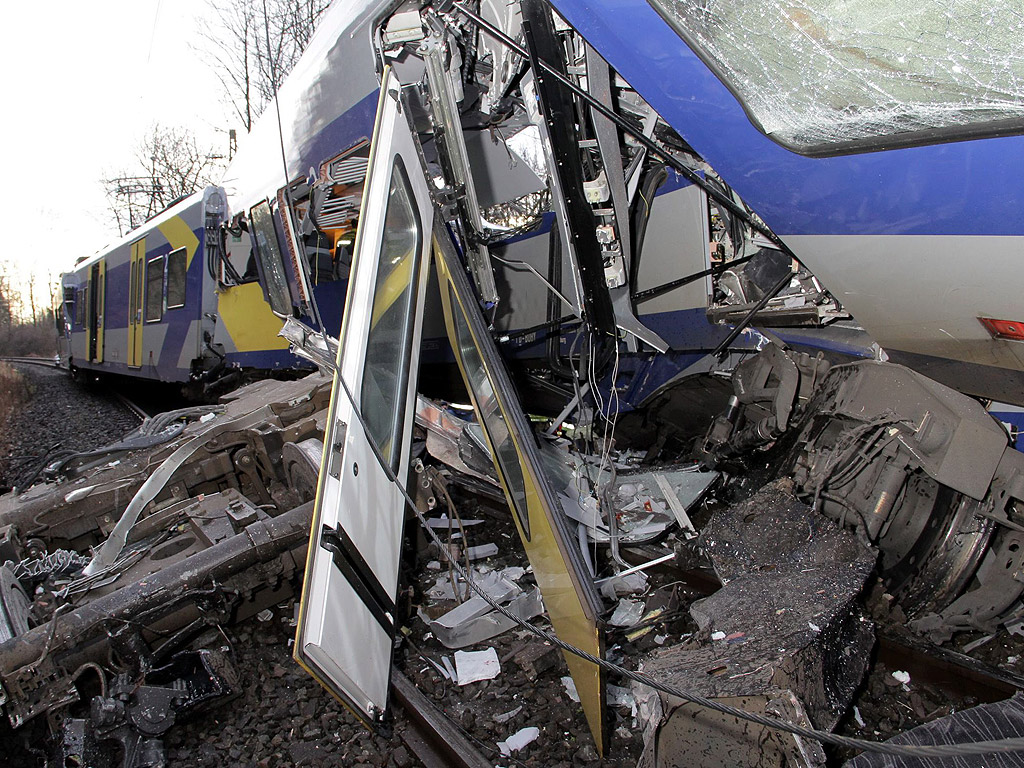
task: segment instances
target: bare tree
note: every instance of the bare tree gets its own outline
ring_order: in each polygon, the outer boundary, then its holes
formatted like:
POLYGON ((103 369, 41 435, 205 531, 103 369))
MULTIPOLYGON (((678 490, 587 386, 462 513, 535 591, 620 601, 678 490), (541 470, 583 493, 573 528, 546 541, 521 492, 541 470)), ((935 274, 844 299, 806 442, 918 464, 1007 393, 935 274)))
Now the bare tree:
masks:
POLYGON ((135 167, 103 181, 111 213, 119 231, 123 235, 178 199, 217 181, 223 170, 224 156, 208 148, 201 148, 194 135, 186 129, 165 127, 154 125, 135 150, 135 167))
POLYGON ((246 132, 250 132, 256 119, 272 98, 279 85, 298 60, 309 41, 322 14, 329 4, 329 0, 208 0, 217 24, 201 32, 208 42, 215 69, 246 132))
POLYGON ((47 355, 55 350, 56 332, 52 311, 44 306, 39 306, 39 298, 42 293, 39 287, 37 275, 33 272, 26 281, 23 272, 19 272, 12 261, 0 259, 0 355, 47 355))

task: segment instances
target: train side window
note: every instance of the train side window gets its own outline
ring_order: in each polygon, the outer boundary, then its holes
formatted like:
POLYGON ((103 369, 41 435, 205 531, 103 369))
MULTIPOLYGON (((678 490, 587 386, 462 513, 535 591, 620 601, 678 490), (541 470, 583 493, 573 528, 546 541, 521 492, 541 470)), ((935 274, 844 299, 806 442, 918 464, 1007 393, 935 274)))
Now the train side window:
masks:
POLYGON ((1018 51, 1024 23, 1019 3, 1003 0, 979 5, 972 0, 951 0, 947 3, 884 3, 842 0, 804 0, 794 3, 765 0, 738 3, 731 0, 648 0, 651 4, 735 95, 762 133, 795 152, 816 156, 1018 133, 1024 128, 1024 61, 1018 51))
POLYGON ((146 287, 145 318, 146 322, 155 322, 162 319, 165 258, 163 255, 149 260, 146 267, 146 287))
POLYGON ((171 252, 167 257, 167 276, 166 305, 168 310, 183 307, 185 303, 187 252, 187 248, 180 248, 171 252))
POLYGON ((81 328, 85 326, 85 312, 86 298, 84 289, 80 289, 76 291, 78 298, 75 309, 75 325, 81 328))
POLYGON ((353 249, 359 223, 363 193, 369 159, 369 142, 363 141, 324 163, 320 170, 320 182, 313 188, 300 228, 304 249, 314 281, 318 284, 328 281, 348 279, 353 249))
POLYGON ((270 305, 274 312, 280 315, 292 315, 292 305, 283 260, 269 204, 266 200, 250 210, 255 255, 259 263, 260 271, 265 282, 264 287, 270 305))
POLYGON ((372 309, 360 395, 367 431, 393 468, 398 467, 398 440, 394 439, 399 434, 404 417, 402 405, 407 391, 407 347, 412 336, 413 304, 422 233, 409 182, 400 158, 396 158, 392 173, 384 224, 383 238, 375 281, 372 309))

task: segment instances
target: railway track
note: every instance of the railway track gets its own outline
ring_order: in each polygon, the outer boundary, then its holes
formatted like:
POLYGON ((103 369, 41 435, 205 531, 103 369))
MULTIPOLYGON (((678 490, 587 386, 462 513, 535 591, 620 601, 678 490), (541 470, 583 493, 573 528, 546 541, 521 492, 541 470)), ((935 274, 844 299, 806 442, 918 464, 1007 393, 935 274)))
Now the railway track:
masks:
POLYGON ((455 725, 410 681, 400 672, 393 669, 391 683, 392 699, 401 709, 409 726, 399 734, 404 742, 426 768, 489 768, 494 764, 485 758, 455 725))
POLYGON ((28 357, 4 356, 0 358, 0 362, 5 362, 15 364, 24 364, 37 365, 52 368, 60 368, 58 358, 54 357, 45 358, 41 357, 28 357))
POLYGON ((111 389, 111 394, 126 408, 138 417, 142 422, 156 414, 149 412, 137 404, 121 393, 111 389))
MULTIPOLYGON (((123 406, 143 421, 153 416, 160 411, 152 408, 144 408, 122 393, 111 387, 109 390, 111 395, 117 399, 123 406)), ((57 369, 61 368, 58 357, 47 358, 26 356, 2 356, 0 361, 13 364, 25 364, 57 369)))

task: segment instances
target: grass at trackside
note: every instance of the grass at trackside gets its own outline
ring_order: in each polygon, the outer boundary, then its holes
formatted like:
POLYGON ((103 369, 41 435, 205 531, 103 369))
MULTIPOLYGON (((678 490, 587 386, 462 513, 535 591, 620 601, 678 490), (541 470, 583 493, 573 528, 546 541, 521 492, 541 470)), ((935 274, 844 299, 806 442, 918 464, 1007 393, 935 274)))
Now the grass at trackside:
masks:
POLYGON ((21 374, 9 364, 0 362, 0 430, 5 424, 10 413, 29 397, 29 385, 21 374))

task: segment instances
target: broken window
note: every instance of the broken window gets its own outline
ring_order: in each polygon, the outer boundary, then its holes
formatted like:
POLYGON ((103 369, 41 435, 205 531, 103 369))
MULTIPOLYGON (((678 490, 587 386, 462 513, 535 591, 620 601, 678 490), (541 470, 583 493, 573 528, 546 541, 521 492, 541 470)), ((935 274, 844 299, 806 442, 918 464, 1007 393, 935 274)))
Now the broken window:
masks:
POLYGON ((163 297, 165 256, 161 256, 148 260, 146 270, 146 297, 145 320, 150 323, 158 321, 162 318, 163 310, 163 297))
POLYGON ((255 241, 255 251, 264 280, 264 288, 268 302, 275 313, 286 316, 292 314, 291 296, 288 287, 284 264, 272 216, 268 202, 263 202, 251 209, 252 231, 255 241))
POLYGON ((404 417, 402 405, 406 391, 408 375, 406 351, 412 334, 413 314, 410 310, 415 284, 414 278, 419 258, 421 230, 405 170, 399 157, 393 166, 384 227, 384 234, 376 279, 360 398, 368 432, 391 467, 397 468, 398 443, 394 438, 398 433, 404 417))
POLYGON ((321 181, 314 187, 307 205, 308 213, 300 230, 314 281, 318 284, 326 281, 344 279, 348 277, 358 227, 369 154, 369 143, 364 142, 324 163, 321 169, 321 181))
POLYGON ((912 1, 881 3, 876 0, 771 0, 737 3, 726 0, 651 0, 652 4, 735 93, 759 128, 774 140, 803 153, 827 153, 850 141, 869 146, 873 140, 905 134, 904 139, 926 142, 1022 129, 1024 116, 1024 59, 1018 43, 1024 33, 1024 19, 1018 3, 1002 0, 985 4, 962 0, 943 3, 912 1))
POLYGON ((166 292, 167 302, 167 309, 183 307, 185 303, 186 275, 187 265, 187 248, 180 248, 167 255, 167 288, 166 292))
MULTIPOLYGON (((458 352, 464 364, 465 375, 477 397, 477 401, 481 416, 487 429, 499 465, 512 501, 513 509, 527 537, 530 533, 526 488, 519 457, 482 361, 478 353, 464 315, 455 310, 452 314, 452 324, 458 347, 458 352)), ((451 307, 459 306, 453 287, 449 286, 451 307)))

